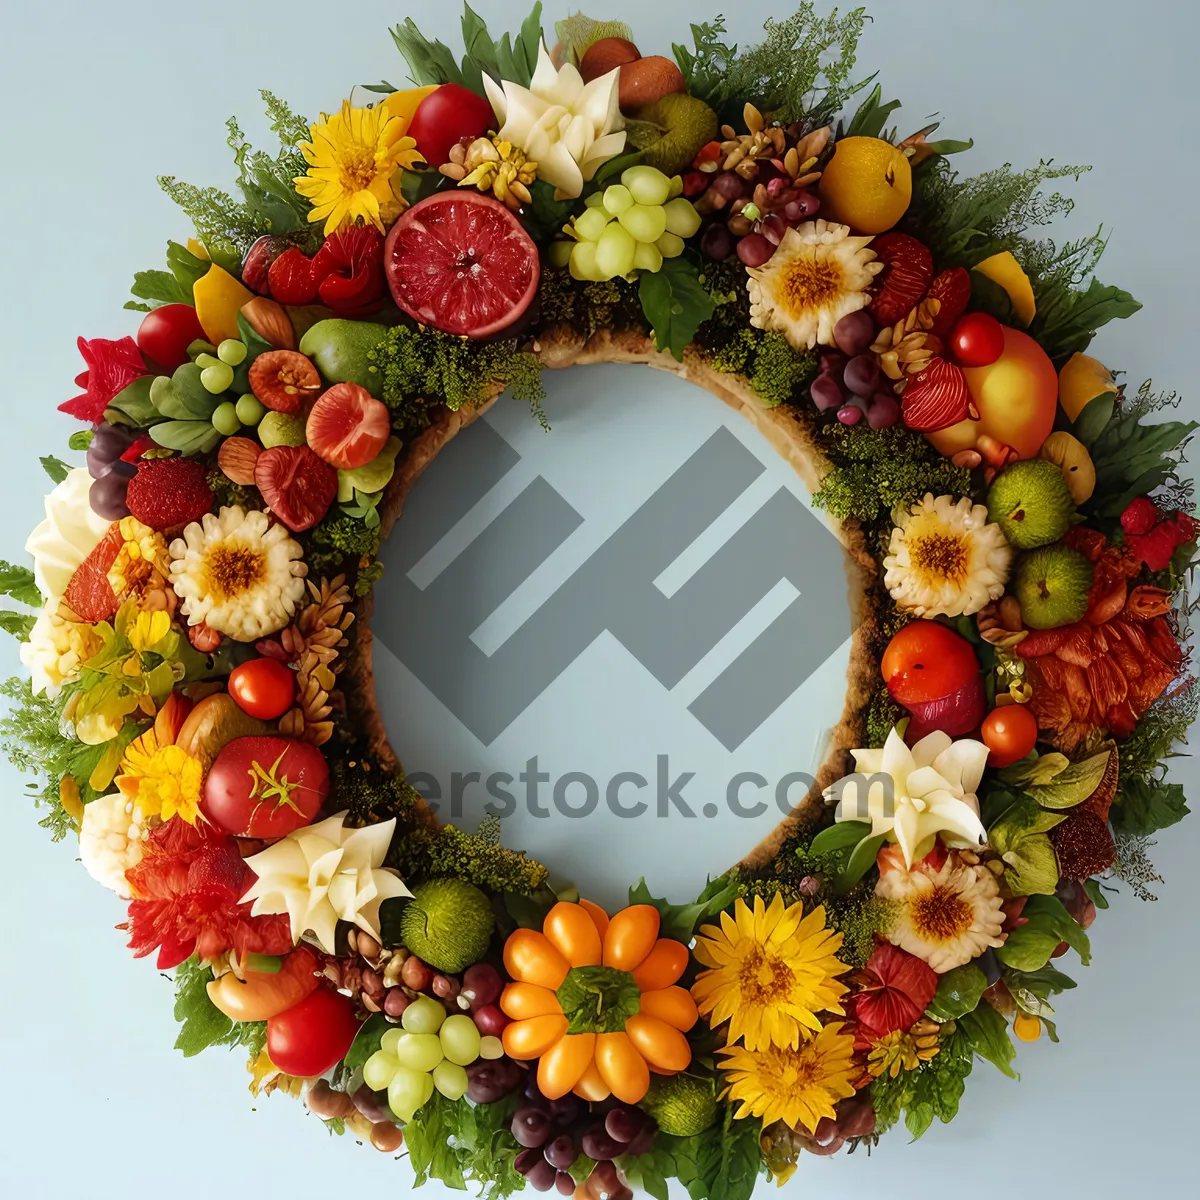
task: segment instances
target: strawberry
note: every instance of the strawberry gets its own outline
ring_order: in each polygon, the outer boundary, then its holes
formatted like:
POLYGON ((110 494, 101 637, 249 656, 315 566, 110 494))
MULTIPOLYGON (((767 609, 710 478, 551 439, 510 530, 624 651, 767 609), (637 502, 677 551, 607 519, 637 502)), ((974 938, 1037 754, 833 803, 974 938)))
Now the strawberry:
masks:
POLYGON ((903 394, 901 410, 902 420, 907 427, 919 432, 932 432, 947 428, 970 416, 978 418, 964 373, 959 367, 939 357, 934 357, 927 368, 908 381, 903 394))
POLYGON ((969 272, 962 266, 948 268, 938 274, 929 287, 925 298, 940 300, 940 307, 930 332, 945 340, 952 328, 966 311, 971 295, 971 281, 969 272))
POLYGON ((917 239, 904 233, 890 232, 874 238, 870 247, 884 264, 884 269, 875 277, 877 290, 870 306, 871 313, 882 326, 892 325, 903 318, 924 297, 933 275, 933 262, 931 252, 917 239))
POLYGON ((254 471, 255 483, 268 507, 292 532, 300 532, 311 528, 323 518, 337 496, 337 470, 320 459, 309 447, 278 446, 264 451, 257 458, 254 471))
POLYGON ((295 247, 289 247, 272 262, 267 275, 270 294, 279 304, 301 306, 313 303, 317 297, 317 285, 313 273, 311 260, 295 247))
POLYGON ((130 480, 126 502, 131 513, 145 524, 159 531, 197 521, 212 509, 214 496, 207 482, 207 471, 199 461, 187 458, 159 458, 140 461, 137 474, 130 480))

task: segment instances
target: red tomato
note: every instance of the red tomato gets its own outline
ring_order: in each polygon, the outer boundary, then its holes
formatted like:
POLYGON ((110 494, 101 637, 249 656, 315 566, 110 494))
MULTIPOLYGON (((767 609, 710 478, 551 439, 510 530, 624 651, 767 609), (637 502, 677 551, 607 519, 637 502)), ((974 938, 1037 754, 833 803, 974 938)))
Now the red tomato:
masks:
POLYGON ((948 343, 952 356, 957 364, 964 367, 984 367, 996 362, 1004 351, 1004 327, 993 317, 981 311, 965 315, 955 324, 949 336, 948 343))
POLYGON ((347 1053, 359 1029, 352 1001, 329 987, 320 986, 296 1005, 267 1020, 267 1052, 273 1064, 286 1074, 299 1078, 309 1078, 321 1075, 337 1064, 347 1053))
POLYGON ((973 647, 959 634, 937 621, 921 618, 905 626, 892 638, 881 661, 881 673, 892 697, 906 707, 948 696, 970 682, 980 671, 973 647))
POLYGON ((247 736, 234 739, 221 750, 204 781, 203 809, 211 821, 231 835, 275 840, 311 822, 330 792, 329 770, 321 751, 308 743, 281 736, 247 736))
POLYGON ((993 709, 981 724, 981 739, 991 752, 988 758, 988 765, 994 768, 1002 768, 1020 760, 1032 751, 1037 740, 1038 728, 1037 720, 1026 705, 1010 704, 993 709))
POLYGON ((323 460, 335 468, 348 470, 367 465, 381 452, 391 433, 391 420, 388 408, 358 384, 344 381, 328 389, 315 403, 307 419, 306 436, 309 446, 323 460))
POLYGON ((196 340, 205 340, 205 334, 193 307, 182 302, 162 306, 153 310, 144 317, 137 334, 137 345, 143 356, 163 371, 169 372, 189 361, 188 346, 196 340))
POLYGON ((268 721, 278 718, 291 707, 295 689, 295 676, 289 667, 275 659, 263 657, 243 663, 234 669, 229 678, 228 691, 242 710, 254 717, 268 721))
POLYGON ((479 137, 498 126, 490 102, 458 84, 445 83, 422 100, 415 112, 407 132, 416 141, 417 149, 431 167, 438 167, 449 161, 451 147, 465 137, 479 137))

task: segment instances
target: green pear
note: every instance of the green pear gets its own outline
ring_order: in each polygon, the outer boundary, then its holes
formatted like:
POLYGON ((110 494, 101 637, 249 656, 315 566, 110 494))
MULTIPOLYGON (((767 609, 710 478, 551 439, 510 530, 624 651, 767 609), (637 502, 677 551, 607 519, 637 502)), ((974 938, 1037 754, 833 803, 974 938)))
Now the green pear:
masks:
POLYGON ((382 386, 382 375, 369 358, 369 352, 387 335, 388 327, 380 324, 353 320, 328 319, 315 323, 303 336, 299 345, 300 351, 314 361, 324 379, 333 383, 350 382, 360 385, 378 399, 382 386))

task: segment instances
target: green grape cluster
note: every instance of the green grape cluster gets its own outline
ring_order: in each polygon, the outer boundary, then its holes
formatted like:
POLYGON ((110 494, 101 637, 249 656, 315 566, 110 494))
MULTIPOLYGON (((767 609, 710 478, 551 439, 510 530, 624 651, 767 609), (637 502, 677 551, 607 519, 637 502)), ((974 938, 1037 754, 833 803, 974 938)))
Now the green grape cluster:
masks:
POLYGON ((499 1038, 481 1036, 472 1018, 466 1014, 447 1015, 443 1006, 431 997, 419 996, 403 1011, 400 1026, 386 1031, 381 1040, 381 1048, 369 1057, 363 1066, 363 1079, 369 1088, 387 1091, 389 1108, 405 1123, 431 1098, 435 1089, 450 1100, 460 1100, 469 1086, 465 1067, 481 1058, 496 1059, 504 1054, 499 1038))
POLYGON ((635 270, 658 272, 664 259, 682 254, 685 239, 696 234, 702 220, 691 202, 681 196, 682 180, 680 176, 669 177, 655 168, 641 165, 626 169, 618 182, 586 198, 586 211, 573 220, 574 245, 570 247, 569 266, 573 278, 597 282, 628 275, 635 270))
MULTIPOLYGON (((248 351, 246 344, 238 339, 228 338, 215 347, 205 343, 193 343, 194 362, 200 369, 200 384, 211 395, 221 395, 234 384, 235 369, 245 361, 248 351), (201 346, 205 347, 198 354, 194 351, 201 346)), ((235 435, 243 425, 256 425, 267 410, 253 395, 247 394, 235 401, 227 400, 219 404, 212 413, 211 422, 216 431, 226 437, 235 435)))

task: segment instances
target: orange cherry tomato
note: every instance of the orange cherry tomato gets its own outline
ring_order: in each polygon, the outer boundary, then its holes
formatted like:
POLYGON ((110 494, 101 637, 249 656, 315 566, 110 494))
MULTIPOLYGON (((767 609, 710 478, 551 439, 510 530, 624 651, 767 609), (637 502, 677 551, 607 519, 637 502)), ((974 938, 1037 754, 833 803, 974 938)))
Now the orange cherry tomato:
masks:
MULTIPOLYGON (((654 948, 660 928, 660 914, 652 905, 632 905, 623 909, 612 917, 604 937, 603 950, 603 965, 621 970, 632 971, 642 963, 654 948)), ((614 1087, 613 1091, 621 1100, 625 1099, 614 1087)))
POLYGON ((610 920, 606 911, 600 906, 589 900, 581 898, 578 903, 591 916, 602 939, 606 932, 610 920))
POLYGON ((547 1099, 555 1100, 564 1096, 574 1088, 594 1061, 596 1035, 592 1032, 565 1036, 541 1056, 538 1067, 537 1078, 538 1088, 547 1099))
POLYGON ((655 1017, 639 1012, 627 1020, 625 1030, 632 1044, 652 1069, 676 1072, 685 1069, 691 1061, 691 1051, 687 1039, 680 1030, 655 1017))
POLYGON ((524 1020, 514 1021, 505 1027, 502 1033, 502 1043, 506 1054, 515 1059, 530 1060, 540 1057, 567 1034, 568 1024, 566 1017, 561 1015, 547 1015, 524 1020))
POLYGON ((1020 760, 1030 753, 1036 744, 1039 724, 1027 705, 1011 704, 994 708, 985 718, 981 726, 981 738, 990 751, 987 764, 994 768, 1002 768, 1020 760))
POLYGON ((601 936, 591 915, 578 903, 558 902, 550 911, 543 921, 543 932, 550 942, 565 958, 571 967, 593 966, 600 964, 602 948, 601 936))
POLYGON ((640 998, 640 1013, 654 1017, 685 1033, 693 1027, 698 1019, 697 1005, 689 992, 684 987, 672 986, 656 991, 644 991, 640 998))
POLYGON ((649 1087, 649 1070, 646 1060, 635 1047, 628 1034, 622 1032, 597 1034, 595 1052, 595 1061, 601 1077, 613 1095, 626 1104, 636 1103, 644 1097, 649 1087))
POLYGON ((206 984, 209 998, 219 1010, 234 1021, 243 1022, 264 1021, 293 1007, 315 990, 319 982, 314 973, 317 959, 306 948, 299 948, 286 956, 279 971, 273 973, 248 970, 244 982, 230 972, 206 984))
POLYGON ((575 1094, 592 1103, 598 1103, 606 1099, 611 1095, 611 1091, 601 1075, 598 1067, 593 1059, 573 1090, 575 1094))
POLYGON ((567 960, 543 933, 534 930, 522 928, 515 931, 506 941, 503 956, 504 964, 510 976, 515 980, 537 985, 555 992, 562 983, 570 967, 567 960))
POLYGON ((689 950, 681 943, 671 939, 660 939, 633 973, 634 980, 641 992, 656 991, 676 983, 686 968, 689 960, 689 950))
POLYGON ((526 1020, 531 1018, 561 1014, 561 1008, 554 992, 533 984, 515 982, 506 985, 500 997, 500 1008, 505 1015, 515 1020, 526 1020))

